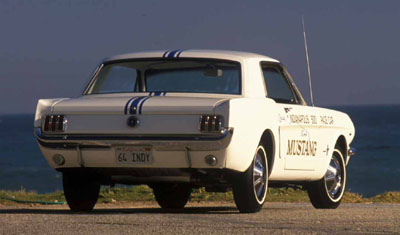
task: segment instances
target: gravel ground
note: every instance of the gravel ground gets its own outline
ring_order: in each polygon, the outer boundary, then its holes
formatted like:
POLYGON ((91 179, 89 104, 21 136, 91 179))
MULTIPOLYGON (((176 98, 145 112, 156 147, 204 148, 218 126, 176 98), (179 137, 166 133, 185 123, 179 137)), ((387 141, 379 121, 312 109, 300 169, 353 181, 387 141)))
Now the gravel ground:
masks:
POLYGON ((96 205, 95 210, 91 213, 71 213, 66 206, 43 206, 31 205, 9 206, 0 205, 0 234, 97 234, 205 234, 323 234, 400 234, 400 204, 342 204, 337 210, 317 210, 307 203, 267 203, 259 213, 251 214, 239 214, 233 203, 208 202, 206 203, 190 203, 183 211, 164 212, 154 203, 117 203, 96 205))

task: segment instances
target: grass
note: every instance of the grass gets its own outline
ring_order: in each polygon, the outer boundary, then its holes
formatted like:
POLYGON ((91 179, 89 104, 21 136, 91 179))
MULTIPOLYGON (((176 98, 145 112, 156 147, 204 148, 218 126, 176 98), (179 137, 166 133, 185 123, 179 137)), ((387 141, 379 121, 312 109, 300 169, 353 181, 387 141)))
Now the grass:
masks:
MULTIPOLYGON (((65 200, 64 194, 62 191, 58 191, 53 193, 41 194, 31 191, 28 192, 24 189, 22 189, 18 191, 7 191, 1 190, 0 193, 0 205, 14 205, 20 203, 16 201, 20 201, 39 202, 39 201, 55 203, 64 202, 65 200), (10 201, 12 200, 16 200, 14 201, 10 201), (9 199, 4 199, 7 198, 9 199)), ((31 203, 34 204, 36 203, 31 203)))
MULTIPOLYGON (((99 198, 98 203, 132 202, 149 202, 154 201, 154 197, 150 188, 146 186, 135 186, 133 187, 116 187, 112 188, 108 187, 102 187, 99 198)), ((54 203, 58 203, 65 202, 65 198, 62 191, 44 194, 39 194, 35 192, 22 189, 18 191, 8 191, 0 190, 0 205, 15 205, 19 203, 39 204, 54 203)), ((400 203, 400 192, 387 192, 368 198, 356 193, 346 192, 343 199, 343 203, 400 203)), ((309 202, 308 196, 306 192, 301 190, 287 189, 269 189, 267 196, 267 202, 309 202)), ((233 196, 231 192, 223 193, 212 193, 206 192, 204 188, 194 189, 190 200, 194 202, 207 201, 229 201, 233 202, 233 196)))

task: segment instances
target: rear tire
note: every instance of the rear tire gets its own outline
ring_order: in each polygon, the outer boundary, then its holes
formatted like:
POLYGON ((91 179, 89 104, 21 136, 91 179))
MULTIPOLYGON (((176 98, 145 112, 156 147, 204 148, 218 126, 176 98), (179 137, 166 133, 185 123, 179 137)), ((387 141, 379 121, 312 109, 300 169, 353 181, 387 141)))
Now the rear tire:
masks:
POLYGON ((333 153, 331 159, 328 169, 326 173, 322 179, 318 181, 312 182, 308 185, 307 190, 310 200, 313 206, 318 209, 333 209, 337 208, 340 204, 344 194, 345 190, 347 177, 346 174, 346 166, 342 152, 337 148, 335 148, 333 153))
POLYGON ((164 184, 157 184, 152 186, 153 192, 156 200, 160 207, 164 209, 182 209, 187 203, 190 197, 192 189, 189 185, 174 183, 166 183, 164 184))
POLYGON ((67 202, 71 210, 77 212, 86 212, 91 211, 94 207, 98 199, 100 188, 100 184, 96 183, 93 177, 89 175, 79 174, 73 174, 63 173, 63 182, 64 194, 67 202))
POLYGON ((252 163, 248 169, 244 172, 238 174, 233 185, 233 194, 236 205, 240 213, 254 213, 260 211, 265 201, 267 191, 268 187, 268 164, 266 152, 263 146, 259 145, 257 149, 252 163))

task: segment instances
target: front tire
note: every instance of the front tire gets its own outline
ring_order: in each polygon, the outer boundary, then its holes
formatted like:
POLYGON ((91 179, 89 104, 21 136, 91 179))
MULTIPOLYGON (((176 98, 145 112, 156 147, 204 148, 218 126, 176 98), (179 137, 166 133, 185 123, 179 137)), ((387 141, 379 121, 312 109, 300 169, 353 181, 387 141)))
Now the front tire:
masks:
POLYGON ((94 207, 98 199, 100 188, 100 184, 97 183, 92 176, 88 175, 78 174, 73 174, 63 173, 63 182, 64 194, 67 202, 71 210, 77 212, 86 212, 91 211, 94 207))
POLYGON ((161 184, 153 185, 152 187, 155 198, 160 207, 164 209, 182 209, 187 203, 190 197, 192 189, 189 185, 181 184, 165 183, 167 184, 161 184))
POLYGON ((268 187, 268 164, 266 152, 263 146, 259 145, 257 149, 252 163, 248 169, 244 172, 238 174, 233 185, 233 194, 236 205, 240 213, 254 213, 260 211, 265 201, 267 191, 268 187))
POLYGON ((307 191, 311 202, 314 207, 318 209, 333 209, 337 208, 340 204, 344 194, 345 190, 347 177, 346 174, 346 166, 342 152, 337 148, 335 148, 328 168, 326 173, 322 179, 318 181, 312 182, 308 185, 307 191))

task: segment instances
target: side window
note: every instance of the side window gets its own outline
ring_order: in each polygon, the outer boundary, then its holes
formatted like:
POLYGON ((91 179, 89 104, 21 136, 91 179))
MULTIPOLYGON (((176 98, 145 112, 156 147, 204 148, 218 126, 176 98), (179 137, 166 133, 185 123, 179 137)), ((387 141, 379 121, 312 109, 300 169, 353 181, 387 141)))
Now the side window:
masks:
POLYGON ((296 103, 296 100, 290 87, 287 81, 287 80, 281 70, 275 66, 267 65, 262 65, 262 70, 266 88, 267 90, 267 97, 274 99, 276 102, 281 103, 296 103))

